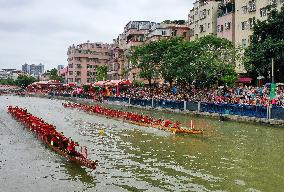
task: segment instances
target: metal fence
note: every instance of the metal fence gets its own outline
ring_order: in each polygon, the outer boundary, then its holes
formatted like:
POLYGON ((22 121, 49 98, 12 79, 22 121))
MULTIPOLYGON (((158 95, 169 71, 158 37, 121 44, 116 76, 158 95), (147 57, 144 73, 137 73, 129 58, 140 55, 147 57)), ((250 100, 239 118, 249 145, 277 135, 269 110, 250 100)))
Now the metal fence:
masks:
POLYGON ((271 108, 270 117, 272 119, 280 119, 284 120, 284 108, 282 107, 273 107, 271 108))
MULTIPOLYGON (((204 112, 235 115, 243 116, 272 119, 277 119, 284 120, 284 107, 268 107, 257 105, 250 105, 228 104, 218 104, 212 103, 196 102, 192 101, 188 102, 184 101, 166 100, 141 99, 136 99, 124 97, 106 97, 105 99, 109 101, 114 101, 126 103, 133 105, 137 105, 145 107, 160 108, 174 109, 190 111, 204 112)), ((75 95, 67 94, 49 93, 49 96, 75 97, 79 98, 92 99, 91 95, 83 94, 79 94, 75 95)))
POLYGON ((227 114, 236 115, 253 117, 262 118, 266 118, 268 117, 267 112, 267 107, 263 106, 252 105, 248 105, 230 104, 223 104, 205 103, 201 103, 201 112, 217 113, 222 114, 227 114))
POLYGON ((220 104, 200 102, 196 102, 192 101, 188 102, 184 101, 164 100, 157 100, 147 99, 149 100, 141 99, 137 99, 121 97, 107 97, 106 100, 112 101, 116 101, 128 103, 132 105, 137 105, 145 107, 160 108, 174 109, 190 111, 205 112, 222 114, 226 114, 244 116, 260 118, 280 119, 284 120, 284 108, 280 107, 268 107, 257 105, 250 105, 228 104, 220 104))

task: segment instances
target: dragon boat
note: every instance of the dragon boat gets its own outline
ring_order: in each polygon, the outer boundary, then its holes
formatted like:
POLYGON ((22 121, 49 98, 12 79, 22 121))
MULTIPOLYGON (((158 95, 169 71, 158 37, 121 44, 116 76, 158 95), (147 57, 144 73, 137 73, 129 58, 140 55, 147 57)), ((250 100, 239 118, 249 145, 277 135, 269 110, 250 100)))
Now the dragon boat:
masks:
MULTIPOLYGON (((40 130, 43 127, 49 127, 53 125, 48 124, 39 118, 34 116, 27 112, 27 110, 17 107, 8 106, 8 112, 17 120, 21 122, 25 127, 27 129, 33 132, 37 137, 40 140, 50 149, 63 157, 80 166, 84 166, 92 169, 96 169, 97 163, 98 162, 87 158, 87 151, 85 157, 82 153, 82 146, 81 148, 81 152, 76 151, 75 150, 73 154, 67 153, 69 152, 65 149, 61 147, 53 145, 53 142, 50 142, 47 135, 51 133, 44 133, 40 130)), ((55 130, 52 133, 54 135, 59 135, 63 137, 63 135, 55 130)))
POLYGON ((118 120, 122 120, 122 121, 127 123, 145 127, 156 128, 174 133, 175 134, 203 134, 202 130, 189 129, 185 129, 178 126, 166 126, 161 124, 157 124, 156 121, 158 120, 151 119, 153 120, 149 121, 150 118, 148 116, 136 114, 135 113, 125 112, 113 109, 106 108, 98 105, 91 106, 75 103, 63 103, 62 105, 67 108, 77 108, 84 111, 88 113, 92 113, 98 116, 118 120), (129 116, 134 116, 139 117, 136 121, 128 118, 129 113, 131 115, 129 116), (141 119, 144 119, 148 119, 148 122, 143 122, 141 119))

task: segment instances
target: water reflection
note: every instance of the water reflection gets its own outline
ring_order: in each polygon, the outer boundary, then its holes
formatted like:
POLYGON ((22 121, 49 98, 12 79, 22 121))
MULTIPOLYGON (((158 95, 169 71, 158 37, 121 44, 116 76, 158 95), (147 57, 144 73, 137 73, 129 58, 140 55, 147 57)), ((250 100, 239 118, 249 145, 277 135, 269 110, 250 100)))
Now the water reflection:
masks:
POLYGON ((68 180, 77 181, 79 180, 80 181, 86 185, 87 185, 90 187, 95 187, 96 185, 95 177, 94 177, 87 172, 88 169, 77 165, 69 161, 67 161, 62 164, 61 165, 62 168, 64 168, 65 173, 69 175, 68 180))

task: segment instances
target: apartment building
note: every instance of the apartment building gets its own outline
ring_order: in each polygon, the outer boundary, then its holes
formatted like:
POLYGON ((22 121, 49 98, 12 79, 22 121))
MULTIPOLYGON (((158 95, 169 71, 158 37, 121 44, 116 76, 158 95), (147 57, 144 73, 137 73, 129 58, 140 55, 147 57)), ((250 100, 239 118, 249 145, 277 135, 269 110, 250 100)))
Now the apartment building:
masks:
POLYGON ((229 40, 234 43, 235 41, 235 0, 222 0, 219 4, 218 8, 217 27, 217 37, 224 38, 229 40))
POLYGON ((189 26, 190 30, 189 31, 190 40, 194 40, 199 38, 210 34, 217 35, 217 15, 218 6, 219 2, 214 0, 195 0, 197 1, 193 4, 193 8, 190 11, 189 16, 188 14, 189 26))
POLYGON ((147 35, 151 30, 157 23, 149 21, 129 21, 124 28, 124 32, 118 36, 117 40, 118 46, 123 52, 123 55, 119 54, 118 53, 120 61, 121 60, 120 64, 121 64, 123 60, 123 66, 121 65, 120 67, 121 73, 123 73, 124 77, 127 78, 132 81, 135 80, 142 80, 139 76, 139 69, 134 67, 133 66, 131 62, 127 59, 129 55, 130 50, 134 47, 142 45, 145 41, 147 35))
POLYGON ((113 46, 112 44, 96 43, 92 43, 89 42, 77 45, 73 45, 69 47, 67 52, 68 58, 68 63, 67 72, 65 77, 68 83, 76 83, 77 85, 81 85, 94 82, 96 81, 96 71, 97 67, 102 66, 107 66, 110 60, 111 56, 111 50, 113 46))
MULTIPOLYGON (((235 41, 234 41, 236 46, 240 46, 244 48, 248 46, 251 42, 253 33, 253 29, 254 25, 257 20, 261 20, 262 21, 267 19, 268 18, 269 8, 275 7, 279 9, 280 11, 281 6, 284 5, 284 0, 237 0, 235 3, 235 41)), ((237 61, 236 65, 236 69, 237 73, 244 73, 246 72, 243 64, 237 61)))
POLYGON ((123 70, 124 66, 124 54, 123 49, 119 48, 118 42, 115 39, 114 41, 114 45, 111 51, 111 55, 112 55, 110 62, 109 61, 108 66, 107 79, 110 80, 118 80, 127 78, 127 75, 126 78, 123 70))
POLYGON ((167 39, 175 37, 181 37, 187 40, 189 40, 189 29, 188 25, 184 24, 180 24, 174 23, 168 22, 170 23, 161 23, 154 26, 146 36, 146 41, 144 42, 148 43, 153 41, 157 41, 161 39, 167 39))
POLYGON ((284 5, 284 0, 237 0, 235 5, 236 7, 236 16, 235 23, 236 21, 235 37, 235 41, 236 45, 241 45, 242 47, 246 47, 250 44, 253 32, 253 27, 256 20, 260 20, 262 21, 267 19, 269 10, 269 7, 274 6, 278 8, 280 10, 281 6, 284 5))

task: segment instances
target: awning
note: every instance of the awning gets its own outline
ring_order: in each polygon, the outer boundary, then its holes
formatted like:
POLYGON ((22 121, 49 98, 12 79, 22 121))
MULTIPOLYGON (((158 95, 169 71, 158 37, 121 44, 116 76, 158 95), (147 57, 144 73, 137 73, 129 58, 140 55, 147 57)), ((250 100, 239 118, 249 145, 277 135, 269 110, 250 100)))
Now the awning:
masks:
POLYGON ((116 80, 100 81, 96 82, 91 85, 96 86, 105 86, 103 85, 107 86, 111 86, 124 85, 132 85, 132 82, 129 80, 122 79, 124 80, 116 80))
POLYGON ((253 79, 249 77, 240 77, 237 82, 242 83, 251 83, 251 82, 253 79))

